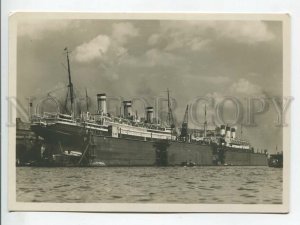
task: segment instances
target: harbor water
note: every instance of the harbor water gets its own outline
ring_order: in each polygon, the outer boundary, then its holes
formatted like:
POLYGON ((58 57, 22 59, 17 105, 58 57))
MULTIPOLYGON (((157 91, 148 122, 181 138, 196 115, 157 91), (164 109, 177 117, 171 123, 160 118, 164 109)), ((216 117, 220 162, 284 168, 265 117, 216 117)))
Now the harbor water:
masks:
POLYGON ((163 168, 149 167, 89 167, 84 168, 74 167, 53 168, 21 167, 17 167, 17 202, 24 202, 87 203, 185 203, 240 204, 282 204, 282 169, 265 167, 252 167, 222 166, 220 167, 167 167, 163 168))

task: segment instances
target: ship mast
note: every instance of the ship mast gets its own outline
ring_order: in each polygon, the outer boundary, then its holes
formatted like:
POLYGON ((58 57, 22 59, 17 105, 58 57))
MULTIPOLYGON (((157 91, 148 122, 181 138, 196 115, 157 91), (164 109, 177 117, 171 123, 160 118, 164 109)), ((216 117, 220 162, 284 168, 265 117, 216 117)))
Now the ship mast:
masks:
POLYGON ((169 89, 167 89, 167 93, 168 107, 168 123, 171 128, 174 128, 175 127, 174 122, 173 116, 172 113, 170 100, 169 89))
POLYGON ((168 107, 168 124, 171 125, 171 116, 170 105, 169 90, 170 89, 167 89, 167 93, 168 107))
POLYGON ((206 112, 207 114, 206 109, 206 103, 205 106, 205 115, 204 128, 204 137, 208 136, 207 135, 207 123, 206 112))
POLYGON ((88 100, 89 100, 88 97, 87 88, 85 89, 86 93, 86 107, 87 113, 89 111, 89 107, 88 100))
POLYGON ((71 115, 75 110, 73 109, 74 101, 74 96, 73 85, 71 79, 71 73, 70 68, 69 55, 70 51, 69 53, 67 46, 64 50, 65 50, 67 57, 68 74, 69 82, 68 86, 69 88, 70 95, 71 111, 71 115))

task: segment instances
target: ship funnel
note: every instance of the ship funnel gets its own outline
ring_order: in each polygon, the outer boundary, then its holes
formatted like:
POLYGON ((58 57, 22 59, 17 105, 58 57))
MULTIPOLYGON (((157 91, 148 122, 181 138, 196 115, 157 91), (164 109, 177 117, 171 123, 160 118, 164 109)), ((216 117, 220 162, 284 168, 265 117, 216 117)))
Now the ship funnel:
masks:
POLYGON ((221 136, 225 136, 225 125, 221 125, 220 130, 220 134, 221 136))
POLYGON ((236 129, 235 128, 231 128, 231 138, 235 139, 236 137, 236 129))
POLYGON ((149 123, 153 123, 154 114, 154 110, 153 107, 148 107, 146 108, 147 122, 149 123))
POLYGON ((231 136, 230 126, 229 128, 227 125, 226 130, 226 138, 230 138, 231 136))
POLYGON ((100 94, 97 94, 98 111, 98 113, 105 115, 107 114, 106 96, 106 94, 104 93, 100 94))
POLYGON ((125 118, 129 118, 133 115, 132 112, 132 101, 123 101, 124 109, 124 116, 125 118))

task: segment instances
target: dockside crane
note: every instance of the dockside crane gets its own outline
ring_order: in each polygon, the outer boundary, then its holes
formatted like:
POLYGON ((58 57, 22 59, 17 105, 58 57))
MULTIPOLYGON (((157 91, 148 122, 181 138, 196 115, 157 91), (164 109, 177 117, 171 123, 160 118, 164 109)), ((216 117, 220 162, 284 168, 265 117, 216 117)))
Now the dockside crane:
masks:
POLYGON ((189 134, 188 133, 188 115, 189 105, 187 105, 185 112, 184 117, 181 128, 180 138, 187 140, 189 134))
POLYGON ((175 125, 172 111, 171 106, 170 98, 169 89, 167 89, 167 93, 168 107, 168 123, 172 130, 175 128, 175 125))

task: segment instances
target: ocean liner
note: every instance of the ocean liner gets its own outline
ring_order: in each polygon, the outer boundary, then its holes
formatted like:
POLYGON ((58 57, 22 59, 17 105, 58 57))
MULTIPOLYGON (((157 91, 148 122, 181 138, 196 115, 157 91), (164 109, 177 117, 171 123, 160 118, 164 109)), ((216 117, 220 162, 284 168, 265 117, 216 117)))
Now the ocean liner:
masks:
POLYGON ((40 159, 34 165, 59 166, 181 166, 211 166, 215 165, 254 166, 267 166, 267 152, 255 153, 249 142, 236 137, 236 128, 223 125, 212 130, 207 130, 207 121, 202 130, 189 129, 188 122, 188 114, 189 106, 187 106, 179 135, 175 131, 168 91, 168 125, 164 125, 154 118, 154 108, 149 106, 145 109, 147 117, 143 120, 132 112, 132 100, 122 102, 123 113, 119 116, 113 116, 107 112, 107 95, 103 93, 97 95, 97 111, 92 113, 85 111, 76 116, 74 106, 74 94, 71 76, 68 50, 66 49, 69 82, 68 87, 68 100, 72 109, 67 113, 44 113, 40 115, 31 115, 31 130, 43 141, 40 145, 40 159))

